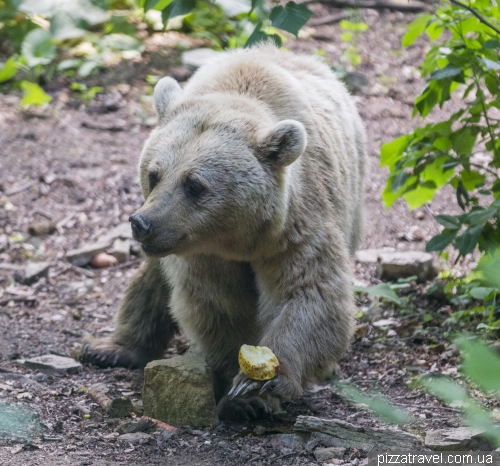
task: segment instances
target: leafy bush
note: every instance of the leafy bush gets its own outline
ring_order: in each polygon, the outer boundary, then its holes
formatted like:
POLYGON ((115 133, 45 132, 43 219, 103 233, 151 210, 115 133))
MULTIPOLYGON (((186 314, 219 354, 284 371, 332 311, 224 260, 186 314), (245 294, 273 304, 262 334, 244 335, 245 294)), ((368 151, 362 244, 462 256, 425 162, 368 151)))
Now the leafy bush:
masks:
POLYGON ((442 106, 457 91, 462 92, 462 108, 446 120, 417 128, 413 132, 383 145, 381 152, 381 165, 389 167, 390 175, 382 197, 389 208, 398 198, 404 198, 412 210, 432 200, 436 192, 447 184, 455 189, 457 203, 463 213, 459 215, 439 215, 435 218, 445 229, 431 239, 426 246, 427 251, 441 251, 451 244, 457 249, 460 257, 472 252, 478 246, 482 252, 489 252, 500 246, 500 181, 498 171, 500 167, 500 83, 499 70, 500 33, 497 26, 500 21, 500 8, 490 0, 471 0, 470 7, 453 0, 449 0, 453 3, 443 3, 434 14, 422 14, 410 25, 402 43, 409 47, 424 31, 433 42, 422 65, 422 75, 427 77, 427 83, 415 101, 414 115, 419 114, 425 119, 437 105, 442 106), (476 162, 472 156, 475 149, 486 153, 487 165, 476 162))
POLYGON ((220 5, 210 1, 192 0, 0 0, 0 39, 7 43, 12 56, 0 68, 0 84, 17 79, 17 84, 24 92, 23 105, 41 105, 51 99, 38 84, 51 79, 56 72, 86 78, 97 68, 115 63, 120 59, 134 58, 144 50, 143 41, 138 39, 137 24, 143 20, 150 21, 151 13, 165 25, 173 18, 182 17, 182 22, 178 23, 183 31, 208 40, 217 48, 247 46, 269 38, 281 45, 284 37, 280 30, 296 35, 312 14, 305 5, 292 2, 267 9, 263 0, 252 0, 251 4, 235 1, 224 1, 220 5))

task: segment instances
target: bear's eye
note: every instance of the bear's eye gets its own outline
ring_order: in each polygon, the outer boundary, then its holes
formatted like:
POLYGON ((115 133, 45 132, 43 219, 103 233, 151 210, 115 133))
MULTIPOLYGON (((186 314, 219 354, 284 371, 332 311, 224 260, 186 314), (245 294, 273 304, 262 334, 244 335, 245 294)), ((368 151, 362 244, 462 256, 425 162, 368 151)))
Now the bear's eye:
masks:
POLYGON ((198 181, 192 178, 188 177, 187 177, 184 183, 183 189, 186 196, 193 199, 197 198, 202 194, 205 189, 203 185, 198 181))
POLYGON ((149 186, 150 190, 153 190, 157 184, 159 180, 159 174, 157 170, 153 170, 149 172, 148 176, 149 182, 149 186))

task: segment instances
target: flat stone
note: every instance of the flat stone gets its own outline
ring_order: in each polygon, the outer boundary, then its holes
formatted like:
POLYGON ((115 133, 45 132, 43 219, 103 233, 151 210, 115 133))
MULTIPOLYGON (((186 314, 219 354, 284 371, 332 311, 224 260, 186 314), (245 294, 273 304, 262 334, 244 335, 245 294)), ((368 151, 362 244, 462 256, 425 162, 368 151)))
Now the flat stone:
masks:
POLYGON ((484 429, 477 428, 459 427, 457 428, 450 428, 427 431, 425 438, 425 446, 433 450, 444 451, 464 451, 475 450, 490 451, 494 448, 492 443, 486 438, 481 435, 485 433, 484 429))
POLYGON ((105 234, 101 236, 97 239, 97 243, 101 243, 112 244, 114 240, 118 239, 129 239, 129 240, 133 239, 131 225, 129 222, 123 222, 112 229, 105 234))
POLYGON ((112 255, 116 258, 119 264, 128 262, 130 259, 130 241, 127 239, 123 239, 117 238, 113 243, 112 247, 113 251, 112 255))
POLYGON ((145 367, 143 397, 144 415, 175 426, 189 425, 198 427, 213 426, 218 424, 214 391, 214 378, 212 370, 203 356, 192 350, 186 355, 165 360, 152 361, 145 367))
POLYGON ((377 269, 377 274, 381 279, 390 280, 401 278, 406 278, 412 276, 417 276, 418 280, 422 282, 437 277, 438 271, 433 262, 433 258, 431 254, 419 251, 398 251, 396 252, 385 252, 379 253, 377 269))
POLYGON ((118 436, 118 440, 123 441, 129 443, 133 445, 138 445, 142 443, 149 443, 153 438, 152 436, 146 433, 142 432, 135 432, 131 433, 128 433, 118 436))
POLYGON ((317 461, 326 461, 332 459, 342 459, 347 449, 343 447, 331 447, 329 448, 319 448, 315 450, 314 454, 317 461))
POLYGON ((90 263, 93 257, 102 252, 108 249, 111 245, 111 241, 107 242, 101 242, 90 244, 78 249, 71 250, 66 253, 66 257, 71 264, 81 267, 86 265, 90 263))
POLYGON ((355 259, 357 262, 369 265, 372 264, 377 264, 380 254, 389 252, 393 252, 396 250, 393 248, 382 248, 380 249, 372 249, 360 250, 356 251, 355 255, 355 259))
POLYGON ((15 272, 14 277, 16 281, 23 284, 30 285, 34 283, 43 277, 47 277, 50 267, 50 263, 46 262, 39 262, 37 263, 33 262, 29 262, 22 271, 15 272))
POLYGON ((216 51, 212 49, 206 48, 200 48, 198 49, 191 50, 183 53, 181 58, 183 66, 192 71, 193 71, 204 65, 208 64, 221 57, 226 53, 224 52, 216 51))
POLYGON ((40 370, 46 373, 55 373, 59 374, 72 373, 78 373, 82 369, 82 365, 78 362, 71 358, 49 354, 25 360, 24 365, 29 368, 40 370))

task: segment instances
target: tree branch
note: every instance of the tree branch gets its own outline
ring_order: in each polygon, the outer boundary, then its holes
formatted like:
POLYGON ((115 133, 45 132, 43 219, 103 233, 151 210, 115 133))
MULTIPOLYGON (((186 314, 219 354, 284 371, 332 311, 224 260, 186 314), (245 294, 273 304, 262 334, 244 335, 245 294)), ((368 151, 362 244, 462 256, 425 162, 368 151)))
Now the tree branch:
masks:
POLYGON ((381 1, 373 0, 304 0, 303 4, 318 3, 324 3, 336 8, 359 8, 378 9, 376 10, 385 9, 407 12, 419 12, 432 10, 431 6, 419 1, 414 1, 406 3, 395 1, 385 0, 381 1))
POLYGON ((457 0, 450 0, 451 3, 466 9, 479 19, 479 21, 486 25, 496 32, 499 36, 500 34, 500 30, 494 26, 484 18, 472 8, 467 5, 464 4, 457 0))

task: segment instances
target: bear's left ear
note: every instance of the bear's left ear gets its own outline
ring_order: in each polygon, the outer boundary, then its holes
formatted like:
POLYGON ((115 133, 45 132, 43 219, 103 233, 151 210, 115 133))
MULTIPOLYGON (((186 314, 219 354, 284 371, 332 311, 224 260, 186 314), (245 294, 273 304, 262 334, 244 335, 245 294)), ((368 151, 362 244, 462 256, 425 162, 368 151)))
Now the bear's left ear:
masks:
POLYGON ((269 162, 282 167, 287 166, 294 162, 305 150, 307 142, 307 136, 305 128, 300 122, 293 120, 282 120, 266 135, 259 145, 259 152, 269 162))
POLYGON ((167 110, 169 106, 175 99, 181 95, 182 91, 177 81, 170 77, 164 77, 158 81, 154 89, 154 97, 153 95, 154 106, 160 120, 161 121, 164 117, 167 110))

